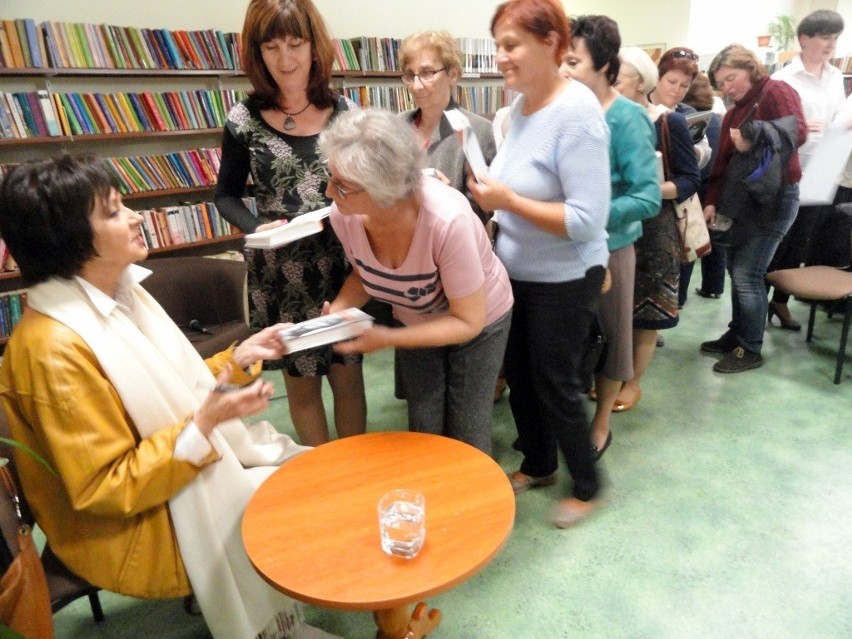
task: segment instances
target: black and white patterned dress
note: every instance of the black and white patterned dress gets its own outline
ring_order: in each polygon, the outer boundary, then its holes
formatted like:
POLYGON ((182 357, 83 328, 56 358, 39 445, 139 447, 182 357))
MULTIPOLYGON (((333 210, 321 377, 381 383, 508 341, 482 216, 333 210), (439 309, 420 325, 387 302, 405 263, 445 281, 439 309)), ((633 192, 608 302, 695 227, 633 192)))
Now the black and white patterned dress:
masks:
MULTIPOLYGON (((262 118, 259 111, 250 98, 231 108, 223 137, 222 165, 216 195, 221 214, 247 232, 252 232, 259 223, 281 219, 293 220, 298 215, 330 205, 325 193, 327 178, 317 148, 318 135, 294 136, 272 128, 262 118), (246 220, 244 213, 234 215, 228 211, 227 200, 242 196, 250 172, 260 219, 246 220)), ((330 225, 326 224, 324 231, 280 248, 269 250, 245 249, 248 272, 250 324, 255 330, 279 322, 298 322, 320 316, 323 302, 334 300, 349 270, 343 250, 330 225)), ((285 368, 293 376, 315 376, 327 374, 332 361, 351 363, 360 361, 360 356, 343 357, 333 354, 329 346, 300 352, 282 359, 265 362, 265 367, 271 369, 285 368)), ((351 101, 339 96, 329 122, 339 114, 355 107, 351 101)))

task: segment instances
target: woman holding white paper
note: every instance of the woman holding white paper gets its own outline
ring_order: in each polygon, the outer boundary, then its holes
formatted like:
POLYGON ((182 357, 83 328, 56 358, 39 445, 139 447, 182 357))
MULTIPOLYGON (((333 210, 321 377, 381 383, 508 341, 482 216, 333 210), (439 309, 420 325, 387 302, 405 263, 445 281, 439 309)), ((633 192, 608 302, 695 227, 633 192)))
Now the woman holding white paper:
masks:
POLYGON ((327 158, 330 175, 327 194, 333 201, 330 219, 354 269, 329 307, 330 311, 363 306, 371 297, 390 304, 401 327, 375 326, 356 338, 335 346, 340 353, 364 353, 387 347, 397 348, 399 369, 407 394, 410 430, 448 435, 490 453, 493 391, 504 353, 511 315, 512 297, 506 270, 494 254, 484 228, 461 193, 432 177, 421 175, 424 154, 410 126, 396 115, 385 111, 373 109, 348 113, 337 119, 320 137, 320 148, 327 158))
POLYGON ((488 218, 471 196, 466 184, 465 156, 457 134, 444 114, 446 110, 457 109, 468 119, 478 140, 486 164, 490 164, 496 152, 491 122, 481 116, 460 108, 453 97, 453 93, 462 74, 462 54, 456 39, 447 31, 422 31, 406 37, 400 48, 401 79, 414 99, 416 110, 403 112, 400 116, 413 125, 419 140, 427 154, 427 165, 440 172, 439 177, 451 186, 465 194, 474 210, 484 223, 488 218))
POLYGON ((573 483, 570 496, 558 502, 552 521, 559 527, 571 526, 594 510, 602 486, 589 443, 589 424, 580 390, 579 365, 589 327, 597 308, 608 258, 606 225, 610 203, 609 134, 601 107, 593 92, 581 83, 561 77, 559 67, 570 43, 570 28, 563 6, 555 0, 512 0, 499 5, 490 26, 497 45, 497 65, 504 76, 506 88, 521 92, 513 104, 509 131, 490 168, 489 176, 480 176, 481 184, 470 179, 467 184, 483 210, 499 210, 500 227, 494 247, 510 276, 515 303, 505 363, 510 402, 525 460, 509 477, 516 494, 557 482, 558 451, 564 455, 573 483))

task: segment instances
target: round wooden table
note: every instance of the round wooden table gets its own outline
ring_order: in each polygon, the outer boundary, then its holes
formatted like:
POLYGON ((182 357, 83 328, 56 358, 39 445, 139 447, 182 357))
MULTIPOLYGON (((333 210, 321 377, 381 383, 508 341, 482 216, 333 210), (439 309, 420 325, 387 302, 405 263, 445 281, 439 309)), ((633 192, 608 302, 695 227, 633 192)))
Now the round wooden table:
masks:
POLYGON ((474 575, 496 555, 512 530, 516 502, 505 472, 488 456, 471 446, 446 437, 412 432, 378 432, 333 441, 306 452, 284 464, 260 486, 249 503, 243 518, 242 533, 247 553, 256 570, 275 588, 294 598, 316 605, 349 610, 374 610, 380 638, 418 638, 429 632, 440 620, 440 611, 425 612, 424 603, 409 614, 409 604, 446 590, 474 575), (377 503, 381 496, 395 487, 422 491, 426 501, 426 540, 419 556, 409 560, 384 554, 380 546, 377 503))

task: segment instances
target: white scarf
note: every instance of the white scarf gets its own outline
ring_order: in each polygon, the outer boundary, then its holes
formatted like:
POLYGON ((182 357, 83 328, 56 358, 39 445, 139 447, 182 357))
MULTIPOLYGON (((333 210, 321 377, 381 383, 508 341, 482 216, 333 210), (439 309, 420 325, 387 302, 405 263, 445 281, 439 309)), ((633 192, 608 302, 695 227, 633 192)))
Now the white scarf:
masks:
MULTIPOLYGON (((235 418, 218 426, 208 438, 222 459, 205 467, 197 477, 168 501, 184 565, 207 625, 215 639, 244 639, 288 637, 300 618, 299 604, 270 587, 254 570, 245 553, 240 533, 241 515, 256 486, 242 465, 276 465, 306 449, 264 423, 247 426, 235 418)), ((116 305, 107 315, 78 281, 53 279, 28 289, 28 305, 74 330, 90 346, 143 439, 162 428, 172 426, 192 415, 215 381, 205 363, 164 310, 138 283, 151 272, 133 265, 124 274, 117 298, 128 303, 130 317, 116 305)), ((263 469, 267 477, 274 468, 263 469)))

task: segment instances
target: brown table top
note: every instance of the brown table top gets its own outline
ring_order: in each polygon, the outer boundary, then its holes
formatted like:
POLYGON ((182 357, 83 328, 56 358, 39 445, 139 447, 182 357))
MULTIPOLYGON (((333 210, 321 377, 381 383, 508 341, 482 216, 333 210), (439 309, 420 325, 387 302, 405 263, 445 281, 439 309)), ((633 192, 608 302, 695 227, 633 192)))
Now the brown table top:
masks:
POLYGON ((488 456, 473 447, 450 438, 411 432, 378 432, 337 440, 312 449, 285 463, 257 489, 243 516, 242 533, 248 556, 259 573, 277 589, 297 599, 322 606, 354 610, 376 610, 396 607, 445 591, 472 576, 495 556, 512 530, 516 502, 505 472, 488 456), (395 487, 422 491, 426 500, 426 541, 419 555, 411 560, 390 556, 381 551, 378 526, 377 503, 381 496, 395 487))

